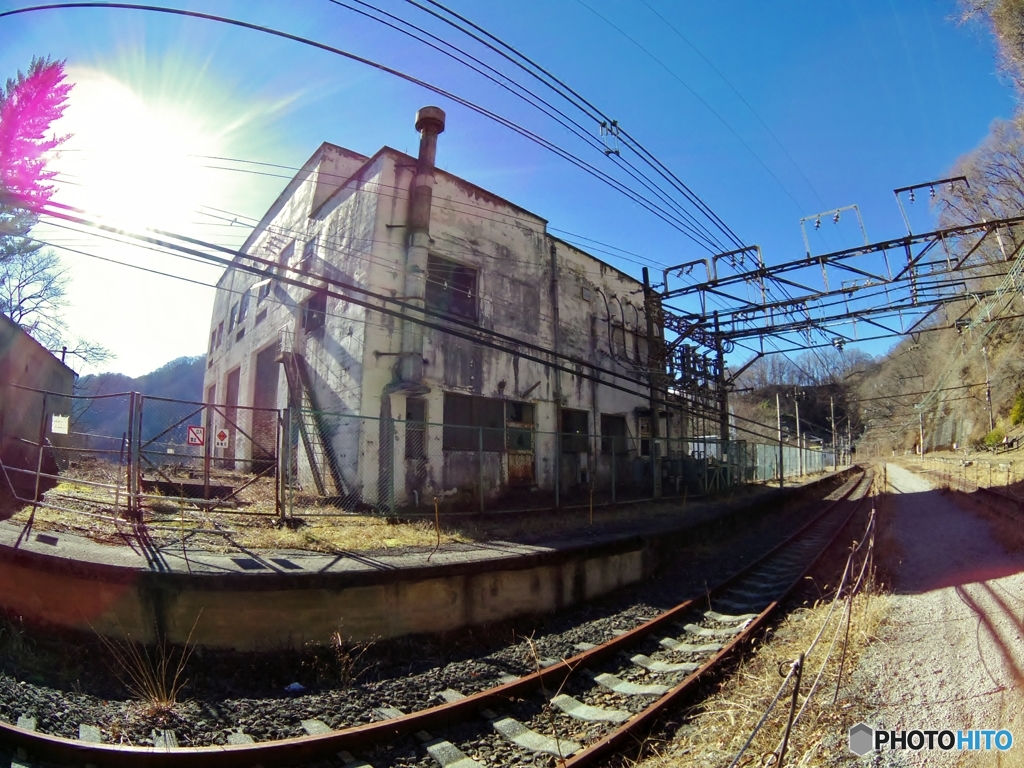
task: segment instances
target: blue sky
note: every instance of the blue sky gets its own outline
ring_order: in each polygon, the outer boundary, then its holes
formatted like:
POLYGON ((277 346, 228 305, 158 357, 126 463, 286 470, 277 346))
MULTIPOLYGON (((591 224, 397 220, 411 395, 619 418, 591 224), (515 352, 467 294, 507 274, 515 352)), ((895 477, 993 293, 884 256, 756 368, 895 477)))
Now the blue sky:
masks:
MULTIPOLYGON (((956 3, 933 0, 857 0, 836 3, 672 2, 665 0, 495 0, 488 2, 450 1, 452 7, 534 59, 626 128, 700 196, 747 244, 760 244, 769 263, 792 260, 804 253, 800 217, 857 203, 871 241, 899 236, 904 230, 891 189, 940 177, 984 137, 992 120, 1013 114, 1013 91, 997 76, 993 42, 981 26, 955 24, 956 3)), ((325 140, 368 154, 384 144, 415 152, 414 112, 424 104, 437 104, 449 113, 437 164, 548 219, 551 226, 637 254, 626 261, 595 249, 595 254, 639 277, 641 262, 660 268, 706 255, 696 244, 645 211, 555 156, 456 104, 334 55, 262 34, 203 21, 125 10, 75 8, 0 18, 0 75, 11 76, 37 54, 65 60, 75 88, 63 129, 76 133, 55 165, 61 172, 57 199, 113 215, 131 210, 131 224, 154 223, 226 245, 240 244, 247 231, 238 221, 261 215, 286 183, 273 168, 196 159, 202 154, 297 167, 325 140), (145 221, 157 209, 164 218, 145 221)), ((109 346, 118 356, 105 367, 137 376, 177 356, 204 352, 213 290, 96 260, 99 255, 213 284, 219 270, 50 228, 39 237, 89 254, 62 253, 72 278, 67 315, 77 333, 109 346)), ((318 40, 406 71, 504 115, 601 166, 610 161, 498 88, 411 40, 325 0, 288 2, 203 2, 176 6, 237 18, 318 40)), ((470 45, 407 1, 381 0, 374 4, 452 41, 470 45)), ((860 233, 847 218, 811 235, 816 254, 854 245, 860 233)), ((928 210, 920 205, 912 212, 918 232, 928 228, 928 210)), ((0 2, 0 11, 29 6, 25 2, 0 2)), ((493 64, 497 57, 475 46, 470 49, 493 64)))

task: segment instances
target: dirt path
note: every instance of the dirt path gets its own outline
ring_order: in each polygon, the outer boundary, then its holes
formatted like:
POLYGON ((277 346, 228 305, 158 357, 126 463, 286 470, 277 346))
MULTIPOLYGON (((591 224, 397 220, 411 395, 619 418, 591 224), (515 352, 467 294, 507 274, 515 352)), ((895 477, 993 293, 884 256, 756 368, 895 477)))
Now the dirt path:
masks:
MULTIPOLYGON (((891 464, 886 468, 892 497, 886 506, 901 561, 892 568, 894 576, 892 609, 880 639, 862 658, 852 681, 870 726, 890 730, 924 730, 1008 729, 1014 736, 1014 746, 1006 752, 887 751, 870 753, 856 762, 861 765, 1024 765, 1024 717, 1022 711, 1024 675, 1024 553, 1009 554, 994 537, 986 521, 958 507, 951 498, 934 488, 928 479, 891 464)), ((849 763, 852 755, 848 753, 836 762, 849 763)))

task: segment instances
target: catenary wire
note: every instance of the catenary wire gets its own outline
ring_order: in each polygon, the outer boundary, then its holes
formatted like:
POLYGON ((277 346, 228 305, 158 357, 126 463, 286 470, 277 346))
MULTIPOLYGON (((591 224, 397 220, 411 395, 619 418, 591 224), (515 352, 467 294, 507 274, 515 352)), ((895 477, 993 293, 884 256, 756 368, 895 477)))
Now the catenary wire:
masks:
POLYGON ((655 203, 645 198, 617 179, 551 141, 498 114, 452 92, 378 62, 320 42, 269 27, 227 17, 175 8, 116 2, 74 2, 40 5, 0 12, 0 18, 37 11, 83 8, 99 8, 133 10, 183 16, 221 23, 275 36, 332 53, 401 79, 444 97, 522 136, 574 165, 581 170, 616 190, 670 225, 708 251, 714 251, 716 244, 712 241, 705 241, 687 225, 655 203))

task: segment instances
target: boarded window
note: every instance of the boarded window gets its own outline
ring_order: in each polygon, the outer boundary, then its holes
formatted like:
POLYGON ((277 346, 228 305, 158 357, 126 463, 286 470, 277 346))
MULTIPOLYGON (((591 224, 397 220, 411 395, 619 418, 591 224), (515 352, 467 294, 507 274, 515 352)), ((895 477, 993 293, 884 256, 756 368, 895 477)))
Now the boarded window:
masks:
POLYGON ((601 453, 606 454, 623 454, 628 452, 626 416, 601 414, 601 453))
POLYGON ((473 321, 477 320, 477 270, 430 254, 428 258, 425 300, 427 308, 452 316, 473 321))
POLYGON ((589 415, 587 411, 567 409, 562 409, 562 453, 585 453, 589 451, 589 431, 588 427, 589 415))

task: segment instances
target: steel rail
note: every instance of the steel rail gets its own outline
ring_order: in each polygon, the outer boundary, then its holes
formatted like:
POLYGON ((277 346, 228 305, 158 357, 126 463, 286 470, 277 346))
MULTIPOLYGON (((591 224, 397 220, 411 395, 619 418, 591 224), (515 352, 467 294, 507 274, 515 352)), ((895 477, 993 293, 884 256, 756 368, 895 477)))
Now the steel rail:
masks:
MULTIPOLYGON (((805 577, 832 545, 859 510, 868 494, 864 494, 814 558, 806 565, 788 587, 747 625, 743 631, 725 645, 702 665, 660 698, 614 731, 580 751, 564 762, 562 768, 578 768, 608 757, 622 747, 625 742, 636 742, 639 734, 648 732, 669 707, 682 697, 690 693, 703 676, 718 666, 736 650, 752 638, 768 621, 771 616, 801 583, 805 577)), ((722 590, 720 585, 709 592, 709 596, 722 590)), ((851 494, 853 489, 836 502, 843 501, 851 494)), ((812 522, 816 522, 831 510, 831 508, 812 522)), ((869 475, 860 479, 872 481, 869 475)))
MULTIPOLYGON (((0 721, 0 742, 25 750, 30 756, 65 764, 89 764, 103 768, 249 768, 254 765, 269 767, 318 761, 342 751, 354 751, 388 742, 419 731, 441 728, 460 722, 486 708, 526 696, 543 687, 558 684, 577 668, 602 661, 635 644, 664 625, 697 608, 707 598, 703 595, 686 601, 643 624, 599 646, 515 680, 458 700, 383 721, 341 729, 329 733, 248 744, 169 748, 117 745, 79 741, 25 729, 0 721)), ((822 511, 777 545, 712 588, 708 594, 722 591, 797 539, 806 531, 828 515, 863 483, 866 476, 863 472, 858 481, 822 511)), ((706 663, 665 695, 672 701, 680 695, 682 686, 688 687, 737 645, 739 638, 729 643, 706 663)), ((584 765, 579 758, 593 759, 610 735, 579 753, 565 765, 584 765)), ((634 733, 654 716, 649 708, 629 722, 638 721, 628 733, 634 733)), ((750 624, 760 627, 783 598, 779 598, 750 624)), ((601 748, 601 755, 614 748, 627 736, 613 734, 614 740, 601 748)))

